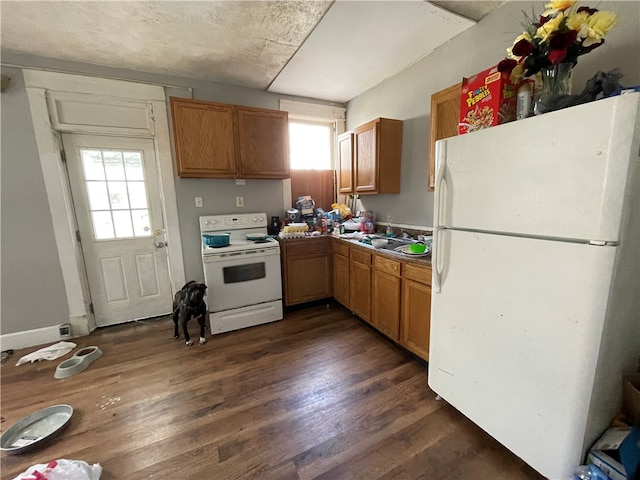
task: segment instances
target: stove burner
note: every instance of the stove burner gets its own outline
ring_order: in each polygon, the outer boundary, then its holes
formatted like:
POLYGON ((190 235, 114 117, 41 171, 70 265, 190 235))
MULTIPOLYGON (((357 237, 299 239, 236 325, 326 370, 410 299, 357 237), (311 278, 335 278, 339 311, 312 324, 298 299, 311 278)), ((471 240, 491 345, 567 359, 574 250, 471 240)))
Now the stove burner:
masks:
POLYGON ((270 243, 270 240, 266 239, 257 239, 259 240, 254 240, 254 243, 258 244, 263 243, 270 243))
POLYGON ((224 248, 232 245, 230 243, 226 245, 207 245, 206 248, 212 248, 210 249, 220 248, 224 248))

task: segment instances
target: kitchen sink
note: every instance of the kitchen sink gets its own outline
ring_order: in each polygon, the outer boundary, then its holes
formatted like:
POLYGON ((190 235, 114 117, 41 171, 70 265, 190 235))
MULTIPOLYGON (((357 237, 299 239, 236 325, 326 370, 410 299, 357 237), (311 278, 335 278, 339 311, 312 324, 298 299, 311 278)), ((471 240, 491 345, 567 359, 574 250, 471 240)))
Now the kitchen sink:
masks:
POLYGON ((415 241, 411 239, 397 238, 393 237, 388 239, 388 243, 378 249, 383 250, 387 250, 394 251, 396 248, 413 243, 415 241))
POLYGON ((409 252, 403 252, 399 250, 400 248, 413 243, 417 243, 418 241, 414 239, 410 238, 394 237, 389 238, 383 235, 371 235, 364 239, 360 239, 358 243, 363 243, 372 246, 370 241, 376 239, 384 239, 388 241, 386 245, 379 247, 373 247, 377 250, 384 250, 395 253, 399 255, 405 255, 409 252))

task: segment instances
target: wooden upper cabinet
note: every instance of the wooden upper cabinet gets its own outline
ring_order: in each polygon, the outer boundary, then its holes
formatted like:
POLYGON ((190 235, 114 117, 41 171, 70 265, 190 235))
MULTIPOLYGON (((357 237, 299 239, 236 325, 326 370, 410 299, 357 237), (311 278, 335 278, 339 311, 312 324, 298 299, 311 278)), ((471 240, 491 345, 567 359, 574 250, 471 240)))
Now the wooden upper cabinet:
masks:
POLYGON ((239 164, 241 176, 251 178, 273 178, 278 179, 290 177, 289 156, 288 123, 288 113, 284 111, 277 111, 236 106, 238 125, 238 144, 239 164))
POLYGON ((236 176, 236 162, 234 129, 235 127, 233 106, 172 97, 170 100, 171 106, 175 147, 178 175, 182 177, 208 177, 229 178, 236 176))
POLYGON ((435 93, 431 97, 430 145, 429 156, 429 174, 428 187, 429 191, 433 191, 435 186, 435 167, 436 163, 435 152, 435 143, 438 140, 458 135, 458 127, 460 111, 460 99, 462 82, 461 82, 435 93))
POLYGON ((178 174, 182 177, 217 178, 270 178, 277 179, 289 177, 288 112, 262 109, 203 101, 170 97, 178 174))
POLYGON ((354 129, 354 192, 358 194, 387 194, 400 192, 400 184, 402 145, 402 121, 391 119, 379 118, 354 129))
POLYGON ((353 171, 354 151, 353 132, 347 132, 342 134, 338 137, 339 151, 336 170, 338 175, 338 193, 343 194, 348 194, 353 193, 353 171))

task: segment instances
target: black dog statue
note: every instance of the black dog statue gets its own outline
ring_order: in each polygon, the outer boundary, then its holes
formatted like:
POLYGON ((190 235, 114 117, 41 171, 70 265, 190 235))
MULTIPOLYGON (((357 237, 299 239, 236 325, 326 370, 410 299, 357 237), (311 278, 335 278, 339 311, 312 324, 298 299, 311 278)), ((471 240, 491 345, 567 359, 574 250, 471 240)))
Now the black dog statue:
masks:
POLYGON ((207 308, 203 298, 207 287, 205 284, 194 281, 189 281, 182 289, 176 292, 173 303, 173 321, 175 325, 174 334, 174 339, 179 339, 179 325, 182 327, 187 347, 193 345, 188 332, 187 323, 192 318, 196 318, 200 326, 200 334, 199 343, 202 344, 206 343, 205 335, 207 312, 207 308))

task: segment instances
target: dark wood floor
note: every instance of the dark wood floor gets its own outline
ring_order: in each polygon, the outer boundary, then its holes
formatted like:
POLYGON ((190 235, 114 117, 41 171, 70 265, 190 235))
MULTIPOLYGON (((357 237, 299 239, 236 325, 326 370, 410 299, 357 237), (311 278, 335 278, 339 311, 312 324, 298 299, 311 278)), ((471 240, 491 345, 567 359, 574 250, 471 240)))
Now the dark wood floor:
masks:
MULTIPOLYGON (((81 347, 97 344, 104 354, 82 373, 62 380, 53 379, 55 368, 62 359, 15 366, 19 357, 37 348, 18 350, 1 368, 1 414, 3 431, 21 418, 44 407, 65 402, 76 410, 67 428, 49 446, 21 455, 2 455, 2 479, 11 479, 32 465, 57 458, 77 459, 103 465, 102 479, 332 479, 512 480, 541 479, 534 471, 446 403, 438 400, 428 387, 425 366, 366 327, 340 306, 309 307, 286 315, 283 321, 208 338, 208 344, 189 347, 172 339, 172 325, 169 318, 100 329, 89 336, 73 340, 81 347)), ((197 323, 191 321, 190 329, 195 337, 197 323)))

